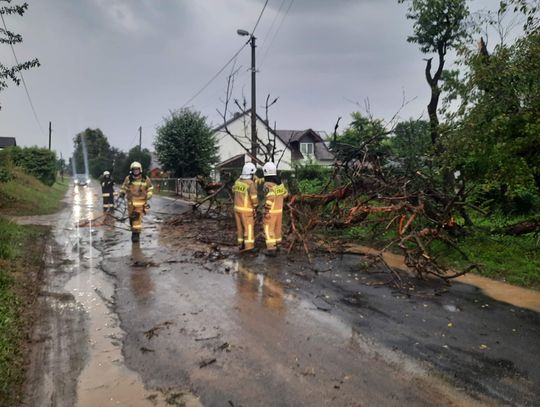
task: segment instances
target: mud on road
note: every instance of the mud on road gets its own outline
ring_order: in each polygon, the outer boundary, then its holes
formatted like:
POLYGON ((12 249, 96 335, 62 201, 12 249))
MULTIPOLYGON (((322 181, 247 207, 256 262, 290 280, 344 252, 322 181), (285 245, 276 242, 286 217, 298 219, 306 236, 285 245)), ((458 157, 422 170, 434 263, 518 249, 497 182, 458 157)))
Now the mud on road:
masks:
POLYGON ((540 317, 537 312, 488 298, 476 287, 458 283, 448 289, 437 282, 417 283, 413 291, 395 291, 384 283, 389 276, 381 270, 365 266, 362 256, 317 257, 311 266, 300 254, 269 259, 262 254, 239 256, 229 244, 232 224, 194 220, 186 215, 184 221, 167 224, 169 214, 188 210, 187 205, 157 197, 147 218, 140 245, 131 244, 127 230, 103 226, 78 228, 76 221, 95 217, 99 211, 93 189, 84 189, 69 194, 71 206, 55 218, 55 242, 51 242, 47 284, 40 299, 43 317, 34 334, 33 367, 30 372, 26 406, 138 406, 151 405, 262 406, 413 406, 536 405, 540 386, 540 317))

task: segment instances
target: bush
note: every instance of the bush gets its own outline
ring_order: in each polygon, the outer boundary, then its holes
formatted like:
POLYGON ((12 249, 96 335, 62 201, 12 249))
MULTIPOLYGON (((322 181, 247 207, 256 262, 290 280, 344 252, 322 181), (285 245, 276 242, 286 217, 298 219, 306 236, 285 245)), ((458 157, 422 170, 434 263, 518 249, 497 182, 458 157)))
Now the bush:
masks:
POLYGON ((39 179, 40 181, 49 186, 53 185, 56 179, 57 161, 55 153, 45 148, 31 147, 24 148, 18 147, 11 147, 5 150, 9 156, 7 159, 4 155, 4 160, 11 160, 15 166, 22 168, 28 173, 39 179))
POLYGON ((297 180, 303 180, 307 179, 310 180, 318 180, 327 181, 332 173, 332 169, 313 162, 305 162, 307 163, 295 165, 294 170, 297 180))

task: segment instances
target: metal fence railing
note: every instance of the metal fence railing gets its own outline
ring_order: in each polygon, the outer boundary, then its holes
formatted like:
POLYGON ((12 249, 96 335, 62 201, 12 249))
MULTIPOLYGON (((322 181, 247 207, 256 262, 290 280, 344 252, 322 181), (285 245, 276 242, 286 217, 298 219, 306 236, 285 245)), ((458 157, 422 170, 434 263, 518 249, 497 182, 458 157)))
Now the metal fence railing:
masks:
POLYGON ((168 192, 187 200, 196 201, 199 197, 203 197, 205 195, 202 188, 195 178, 152 178, 151 180, 157 192, 168 192))

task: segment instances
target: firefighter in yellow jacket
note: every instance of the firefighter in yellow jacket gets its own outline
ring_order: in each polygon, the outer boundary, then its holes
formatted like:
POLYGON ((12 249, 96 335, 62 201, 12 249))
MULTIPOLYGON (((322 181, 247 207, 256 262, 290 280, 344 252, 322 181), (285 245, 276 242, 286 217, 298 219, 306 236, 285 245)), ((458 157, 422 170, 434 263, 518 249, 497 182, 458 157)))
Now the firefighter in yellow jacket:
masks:
POLYGON ((252 251, 255 246, 255 235, 254 230, 256 210, 258 203, 256 184, 254 181, 254 177, 256 170, 254 163, 246 163, 243 167, 240 177, 235 183, 232 189, 234 196, 234 208, 237 233, 237 240, 241 251, 252 251))
POLYGON ((151 198, 153 194, 153 187, 150 179, 142 174, 142 165, 138 162, 133 162, 130 167, 130 173, 125 179, 120 190, 120 198, 126 197, 129 216, 132 234, 132 242, 139 242, 140 234, 142 227, 142 219, 144 214, 148 211, 149 207, 148 202, 151 198))
POLYGON ((268 162, 263 165, 265 201, 263 224, 267 251, 264 253, 272 256, 276 254, 277 246, 282 242, 282 225, 284 201, 288 194, 288 192, 277 173, 276 165, 272 162, 268 162))

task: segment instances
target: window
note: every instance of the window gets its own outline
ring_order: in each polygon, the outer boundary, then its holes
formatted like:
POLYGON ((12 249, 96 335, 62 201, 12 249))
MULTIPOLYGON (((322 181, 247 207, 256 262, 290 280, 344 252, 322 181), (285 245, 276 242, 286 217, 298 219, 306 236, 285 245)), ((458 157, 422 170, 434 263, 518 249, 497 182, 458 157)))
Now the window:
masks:
POLYGON ((308 156, 313 155, 314 151, 314 144, 312 143, 300 143, 300 149, 301 153, 305 156, 308 156))

